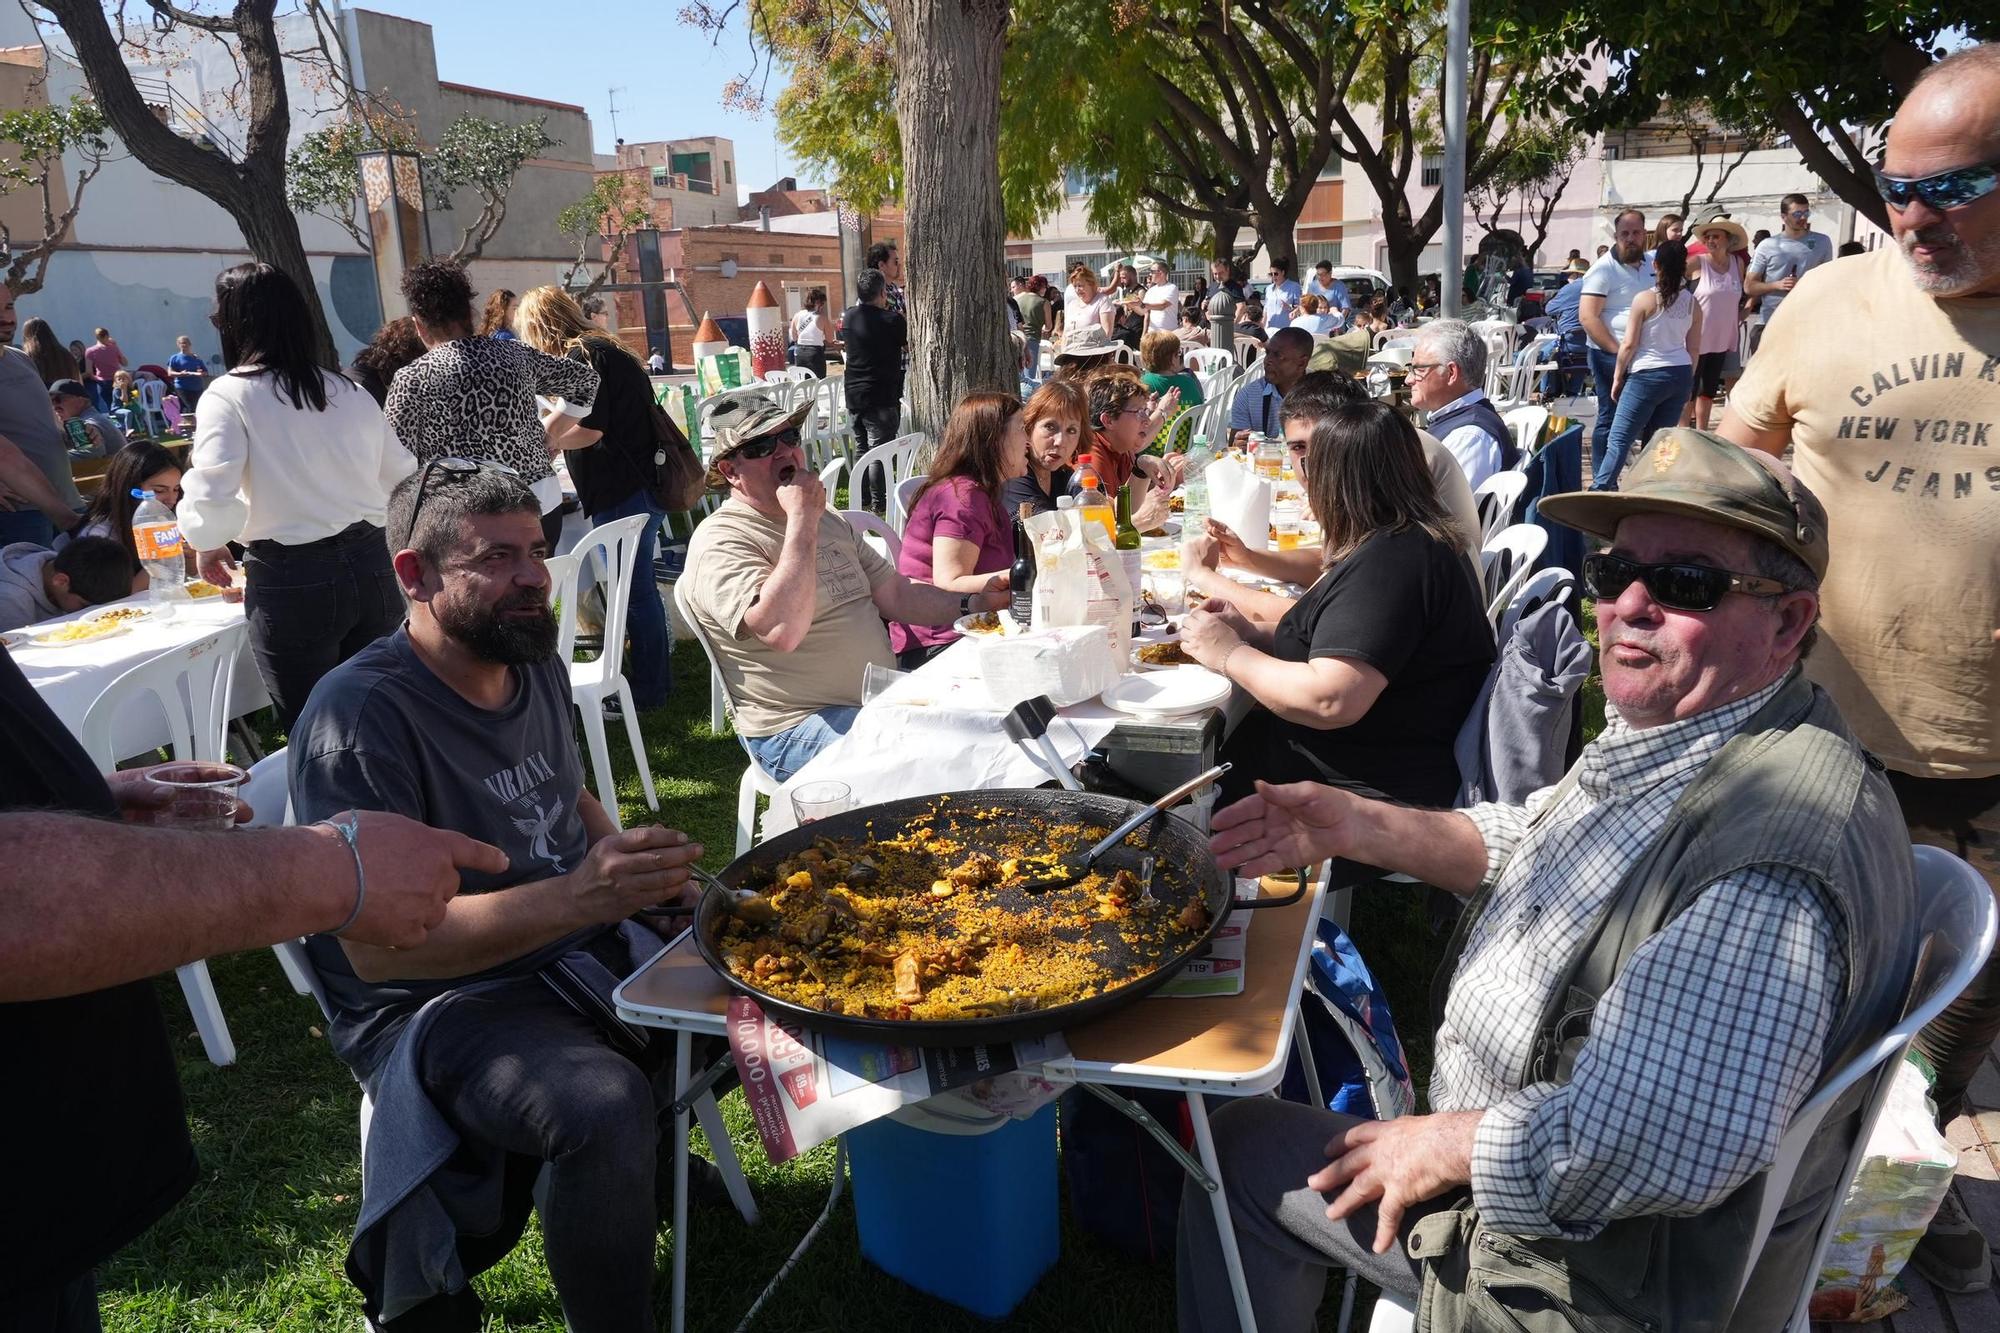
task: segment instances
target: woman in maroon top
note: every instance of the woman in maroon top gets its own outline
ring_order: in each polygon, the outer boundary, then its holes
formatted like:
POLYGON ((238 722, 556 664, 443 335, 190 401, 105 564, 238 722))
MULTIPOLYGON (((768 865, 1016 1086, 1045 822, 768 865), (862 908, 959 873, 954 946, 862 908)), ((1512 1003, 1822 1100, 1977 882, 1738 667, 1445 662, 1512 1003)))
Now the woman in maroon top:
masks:
MULTIPOLYGON (((1027 436, 1021 403, 1013 394, 977 391, 966 396, 952 412, 924 487, 919 491, 904 529, 897 570, 912 580, 959 592, 977 593, 988 588, 991 574, 1007 571, 1013 559, 1012 522, 1000 504, 1003 485, 1027 471, 1027 436)), ((891 623, 890 642, 902 669, 914 669, 960 636, 952 629, 891 623)))

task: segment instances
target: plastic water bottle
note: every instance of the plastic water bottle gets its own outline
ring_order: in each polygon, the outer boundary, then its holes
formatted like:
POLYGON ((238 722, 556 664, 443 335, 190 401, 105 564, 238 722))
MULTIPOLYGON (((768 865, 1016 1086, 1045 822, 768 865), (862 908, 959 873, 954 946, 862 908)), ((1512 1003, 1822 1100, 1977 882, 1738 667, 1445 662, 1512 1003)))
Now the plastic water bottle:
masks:
POLYGON ((1183 482, 1182 540, 1205 531, 1205 522, 1210 512, 1209 498, 1204 472, 1213 460, 1205 435, 1196 435, 1187 454, 1183 482))
POLYGON ((135 489, 130 493, 141 501, 132 518, 134 545, 149 582, 149 601, 156 607, 166 608, 168 615, 175 604, 188 602, 191 598, 185 587, 184 544, 174 512, 159 502, 152 491, 135 489))

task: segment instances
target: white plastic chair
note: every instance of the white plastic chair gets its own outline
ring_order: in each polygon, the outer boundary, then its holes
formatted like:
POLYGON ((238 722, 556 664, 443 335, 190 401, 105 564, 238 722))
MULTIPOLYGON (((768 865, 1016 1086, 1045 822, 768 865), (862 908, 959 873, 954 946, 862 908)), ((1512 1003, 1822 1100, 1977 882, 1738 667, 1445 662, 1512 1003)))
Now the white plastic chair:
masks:
MULTIPOLYGON (((558 569, 567 582, 551 586, 551 599, 561 598, 571 626, 566 643, 559 633, 559 652, 574 645, 574 602, 578 595, 586 558, 601 558, 607 571, 602 653, 592 662, 574 662, 567 653, 562 657, 570 676, 572 699, 581 714, 593 768, 597 795, 615 825, 622 828, 602 712, 605 698, 618 697, 643 794, 651 811, 660 809, 630 688, 621 672, 627 608, 642 532, 656 518, 642 514, 600 525, 586 534, 568 555, 577 562, 572 569, 558 569)), ((644 571, 650 588, 652 570, 644 571)))
POLYGON ((1265 349, 1263 344, 1252 338, 1244 337, 1236 339, 1235 358, 1239 366, 1245 370, 1253 369, 1263 358, 1265 349))
POLYGON ((1209 347, 1197 347, 1184 350, 1183 359, 1188 368, 1199 377, 1204 378, 1218 371, 1234 370, 1235 358, 1231 352, 1209 347))
MULTIPOLYGON (((921 432, 898 436, 869 448, 851 463, 849 473, 851 490, 861 487, 870 468, 878 465, 884 468, 887 495, 893 497, 896 487, 910 475, 916 453, 925 440, 921 432)), ((886 502, 893 516, 893 498, 886 502)), ((858 502, 860 496, 852 494, 851 499, 858 502)))
MULTIPOLYGON (((289 793, 288 748, 281 747, 250 766, 238 794, 253 812, 245 826, 253 828, 290 826, 295 822, 289 793)), ((313 979, 308 972, 298 969, 294 956, 281 945, 273 946, 273 951, 293 990, 300 994, 312 994, 313 979)))
MULTIPOLYGON (((782 785, 749 755, 746 748, 747 767, 739 782, 736 828, 735 855, 741 857, 755 842, 757 808, 757 797, 775 799, 782 785)), ((675 601, 682 618, 690 625, 711 667, 712 688, 732 712, 734 703, 728 699, 726 683, 719 668, 719 658, 707 631, 695 613, 690 596, 691 579, 684 577, 675 587, 675 601)), ((871 521, 881 522, 869 514, 871 521)))
POLYGON ((836 503, 836 493, 842 477, 848 466, 848 461, 844 455, 835 455, 819 468, 819 476, 826 493, 826 504, 829 509, 834 508, 836 503))
POLYGON ((549 580, 549 602, 558 624, 558 641, 556 654, 559 661, 566 663, 572 661, 577 633, 577 580, 581 562, 580 547, 569 553, 549 556, 544 562, 549 580))
POLYGON ((169 424, 164 404, 167 388, 161 381, 149 377, 137 382, 138 402, 138 413, 147 433, 157 439, 167 434, 169 424))
POLYGON ((1516 468, 1525 468, 1540 441, 1551 414, 1547 407, 1539 405, 1524 405, 1511 408, 1502 414, 1503 421, 1513 435, 1519 453, 1516 468))
POLYGON ((927 474, 917 474, 903 478, 897 483, 891 494, 889 506, 889 523, 899 534, 905 529, 919 492, 928 480, 927 474))
POLYGON ((1511 523, 1514 509, 1526 489, 1528 479, 1524 473, 1510 470, 1493 473, 1475 489, 1473 495, 1482 526, 1480 540, 1482 547, 1511 523))
POLYGON ((1206 400, 1202 406, 1184 409, 1166 429, 1161 440, 1162 454, 1184 452, 1188 447, 1196 420, 1205 416, 1206 400))
POLYGON ((789 383, 793 384, 820 379, 810 368, 801 366, 788 366, 778 370, 767 372, 760 378, 764 383, 789 383))
MULTIPOLYGON (((1860 1167, 1871 1131, 1889 1090, 1893 1075, 1915 1035, 1965 990, 1991 954, 1996 934, 1996 909, 1992 892, 1978 872, 1954 855, 1932 846, 1913 847, 1916 877, 1915 917, 1919 930, 1919 953, 1903 1018, 1859 1056, 1827 1076, 1788 1124, 1766 1180, 1759 1216, 1747 1254, 1761 1255, 1803 1156, 1827 1114, 1857 1085, 1874 1080, 1862 1095, 1865 1106, 1842 1178, 1851 1183, 1860 1167)), ((1789 1327, 1795 1333, 1809 1333, 1808 1306, 1846 1195, 1845 1187, 1832 1195, 1789 1327)), ((1745 1268, 1742 1283, 1746 1288, 1755 1261, 1745 1268)))
POLYGON ((838 510, 840 515, 864 542, 874 542, 882 548, 882 552, 892 565, 898 563, 902 543, 900 535, 885 521, 871 512, 863 509, 838 510))
POLYGON ((1497 633, 1501 616, 1530 578, 1547 545, 1548 532, 1536 524, 1524 523, 1506 527, 1485 542, 1481 552, 1483 589, 1488 600, 1487 617, 1497 633))
POLYGON ((1511 638, 1516 624, 1520 618, 1535 609, 1552 601, 1566 602, 1576 593, 1577 577, 1566 568, 1558 566, 1536 571, 1510 601, 1499 623, 1497 641, 1504 646, 1511 638))
MULTIPOLYGON (((110 771, 127 755, 114 730, 122 711, 135 701, 151 697, 165 715, 170 751, 176 762, 223 762, 226 736, 236 662, 248 639, 248 624, 239 620, 200 640, 166 651, 125 671, 99 694, 85 714, 80 730, 83 747, 102 771, 110 771)), ((209 1061, 223 1067, 233 1064, 237 1054, 205 961, 198 960, 175 969, 209 1061)))

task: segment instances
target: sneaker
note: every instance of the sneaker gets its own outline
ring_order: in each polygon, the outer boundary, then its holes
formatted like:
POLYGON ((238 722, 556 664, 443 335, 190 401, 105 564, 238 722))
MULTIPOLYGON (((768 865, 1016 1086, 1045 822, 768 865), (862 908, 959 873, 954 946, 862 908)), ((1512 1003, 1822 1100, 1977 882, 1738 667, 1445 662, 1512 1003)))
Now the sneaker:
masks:
POLYGON ((602 702, 601 709, 602 715, 606 721, 620 722, 624 717, 621 701, 615 696, 607 696, 602 702))
POLYGON ((1986 1238, 1965 1212, 1955 1184, 1944 1196, 1928 1230, 1911 1255, 1911 1264, 1936 1287, 1949 1293, 1970 1293, 1987 1289, 1991 1282, 1992 1259, 1986 1238))

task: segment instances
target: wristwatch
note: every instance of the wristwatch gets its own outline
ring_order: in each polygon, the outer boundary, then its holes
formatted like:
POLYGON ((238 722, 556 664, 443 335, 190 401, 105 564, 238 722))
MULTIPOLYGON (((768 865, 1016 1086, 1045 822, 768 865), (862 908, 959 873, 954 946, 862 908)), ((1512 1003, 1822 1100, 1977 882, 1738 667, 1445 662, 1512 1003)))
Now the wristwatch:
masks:
POLYGON ((959 606, 961 617, 971 614, 972 610, 972 594, 962 594, 959 602, 959 606))

